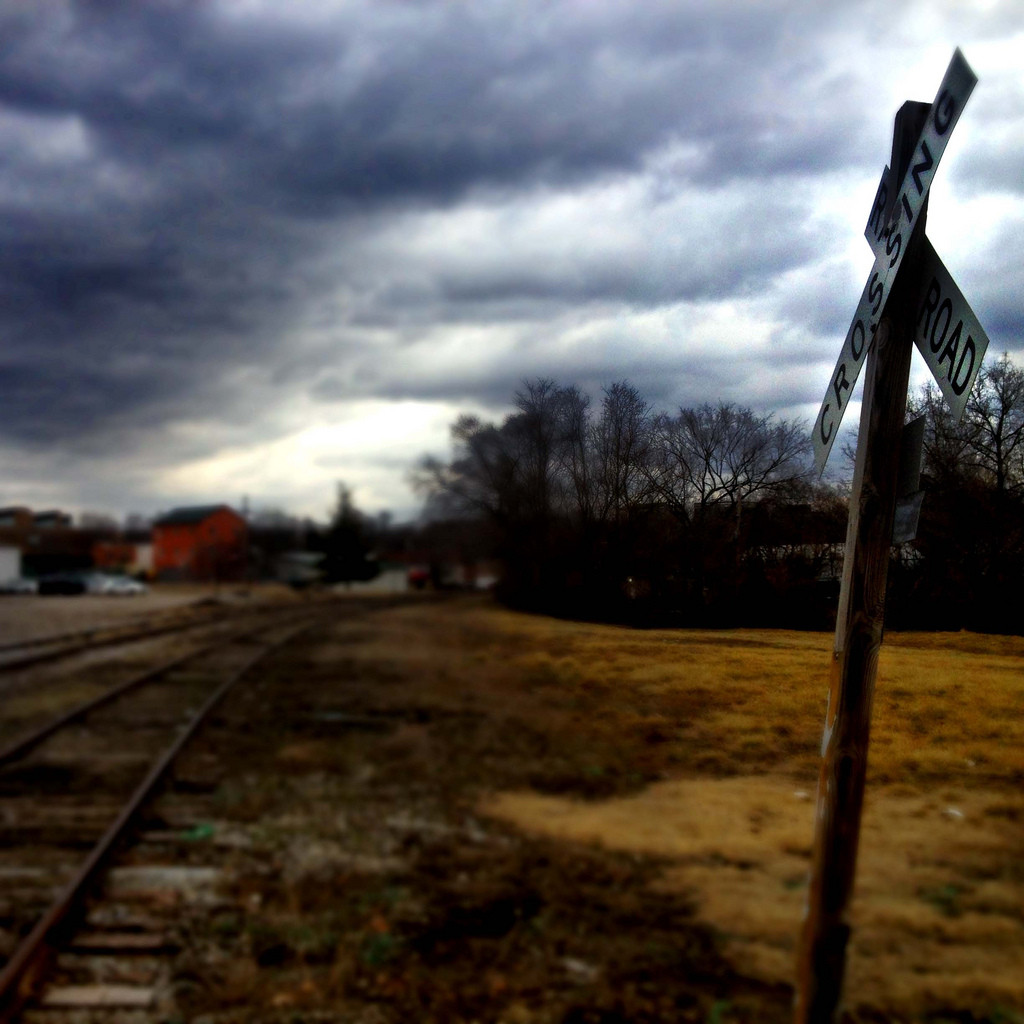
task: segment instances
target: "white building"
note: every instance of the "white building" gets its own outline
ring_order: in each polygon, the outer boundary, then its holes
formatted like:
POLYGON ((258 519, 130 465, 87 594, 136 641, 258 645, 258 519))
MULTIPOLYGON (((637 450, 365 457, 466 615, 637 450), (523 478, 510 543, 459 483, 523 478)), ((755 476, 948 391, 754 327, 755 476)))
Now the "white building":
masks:
POLYGON ((21 553, 19 548, 8 546, 0 546, 0 581, 18 579, 21 575, 21 553))
POLYGON ((129 572, 135 575, 140 575, 151 576, 153 571, 153 543, 134 543, 135 554, 132 563, 127 567, 129 572))

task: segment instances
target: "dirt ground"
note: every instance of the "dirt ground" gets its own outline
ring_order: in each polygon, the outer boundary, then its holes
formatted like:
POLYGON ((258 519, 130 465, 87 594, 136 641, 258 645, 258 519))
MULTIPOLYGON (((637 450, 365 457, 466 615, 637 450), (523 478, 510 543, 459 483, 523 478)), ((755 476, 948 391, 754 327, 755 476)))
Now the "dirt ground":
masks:
MULTIPOLYGON (((410 603, 359 615, 348 608, 236 694, 185 761, 220 764, 215 821, 189 822, 186 795, 167 794, 153 814, 191 829, 193 856, 225 869, 225 902, 183 913, 173 985, 182 1021, 221 1022, 494 1022, 498 1024, 618 1024, 622 1022, 770 1022, 790 1020, 794 948, 805 892, 830 637, 821 634, 644 632, 518 616, 474 599, 410 603)), ((912 692, 938 686, 928 658, 957 663, 980 708, 1020 707, 1020 640, 890 638, 892 655, 883 666, 876 729, 879 751, 871 778, 845 1020, 1017 1024, 1024 1020, 1024 805, 1019 735, 1009 717, 954 720, 944 691, 915 703, 912 692)))

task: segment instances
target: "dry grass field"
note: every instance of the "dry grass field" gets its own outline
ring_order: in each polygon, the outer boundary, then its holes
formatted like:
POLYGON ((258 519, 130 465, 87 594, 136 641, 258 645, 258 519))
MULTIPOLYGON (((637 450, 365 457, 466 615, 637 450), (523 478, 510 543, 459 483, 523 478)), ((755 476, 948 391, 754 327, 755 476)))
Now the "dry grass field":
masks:
MULTIPOLYGON (((222 1024, 393 1024, 788 1024, 796 942, 803 912, 831 644, 828 634, 775 631, 639 630, 557 620, 508 612, 481 596, 435 599, 339 601, 330 618, 236 689, 187 752, 178 775, 217 782, 200 809, 190 787, 166 793, 151 811, 151 821, 182 830, 177 847, 155 847, 173 862, 212 866, 224 879, 219 902, 177 908, 172 1019, 222 1024)), ((890 635, 882 651, 843 1024, 1022 1024, 1024 1020, 1024 639, 974 635, 890 635)), ((30 717, 39 711, 27 690, 8 714, 30 717)), ((125 857, 147 864, 155 851, 144 845, 125 857)))
MULTIPOLYGON (((494 729, 463 740, 461 769, 477 775, 477 811, 529 835, 571 844, 656 858, 661 867, 651 885, 656 892, 686 896, 738 975, 770 983, 789 984, 804 903, 831 637, 817 632, 633 630, 526 616, 476 602, 392 611, 345 651, 354 670, 406 681, 422 703, 485 712, 494 729)), ((966 634, 897 634, 888 636, 881 659, 847 987, 849 1007, 862 1019, 1024 1021, 1024 639, 966 634)), ((432 745, 409 726, 407 759, 428 759, 432 745)))

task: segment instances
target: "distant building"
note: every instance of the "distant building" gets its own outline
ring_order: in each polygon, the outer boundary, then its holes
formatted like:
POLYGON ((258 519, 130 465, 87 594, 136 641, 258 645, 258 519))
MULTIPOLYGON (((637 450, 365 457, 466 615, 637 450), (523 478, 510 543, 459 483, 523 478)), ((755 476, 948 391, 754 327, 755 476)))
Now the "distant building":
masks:
POLYGON ((169 580, 218 580, 241 579, 244 575, 247 562, 247 524, 244 518, 226 504, 176 508, 158 518, 153 524, 153 571, 157 578, 169 580))
POLYGON ((72 526, 72 515, 57 510, 47 510, 33 514, 33 525, 38 528, 42 529, 69 528, 72 526))
POLYGON ((98 540, 93 543, 91 549, 92 562, 95 568, 102 570, 125 571, 130 563, 134 560, 134 548, 132 544, 120 541, 98 540))
POLYGON ((22 570, 21 563, 21 553, 19 548, 0 545, 0 582, 18 579, 21 575, 22 570))
POLYGON ((120 540, 98 540, 93 543, 91 550, 92 564, 98 570, 129 574, 137 576, 151 576, 153 569, 153 545, 149 542, 137 542, 120 540))
POLYGON ((91 563, 90 548, 93 538, 72 528, 72 516, 58 510, 35 512, 24 506, 0 507, 0 545, 15 547, 21 552, 21 572, 28 576, 90 568, 91 563))
POLYGON ((153 558, 154 552, 152 542, 135 542, 133 546, 135 551, 134 559, 128 567, 129 572, 136 575, 152 576, 154 571, 153 558))
POLYGON ((26 532, 32 528, 33 516, 29 508, 21 506, 0 507, 0 528, 26 532))

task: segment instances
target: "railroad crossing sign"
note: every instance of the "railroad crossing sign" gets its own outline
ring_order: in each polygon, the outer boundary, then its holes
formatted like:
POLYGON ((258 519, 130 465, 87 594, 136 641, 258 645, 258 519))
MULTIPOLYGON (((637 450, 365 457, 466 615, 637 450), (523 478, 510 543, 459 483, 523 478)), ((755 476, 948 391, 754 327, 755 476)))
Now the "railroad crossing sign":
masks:
MULTIPOLYGON (((988 346, 987 335, 929 241, 925 239, 919 259, 921 281, 919 286, 914 341, 935 377, 946 400, 958 420, 962 417, 970 390, 988 346)), ((877 258, 885 251, 886 242, 882 227, 889 185, 890 168, 886 165, 869 220, 865 228, 865 236, 877 258)))
MULTIPOLYGON (((909 246, 910 236, 924 207, 934 174, 961 112, 978 80, 958 48, 948 67, 916 143, 909 164, 898 189, 891 187, 889 167, 883 173, 865 232, 876 258, 860 299, 811 433, 817 472, 822 473, 843 416, 909 246)), ((927 239, 920 261, 921 293, 916 298, 917 315, 914 340, 958 419, 962 413, 988 344, 987 335, 927 239)))
POLYGON ((900 457, 913 343, 920 349, 954 413, 961 415, 988 344, 984 331, 924 234, 928 190, 951 133, 977 80, 957 49, 932 104, 907 102, 897 113, 890 166, 882 176, 865 233, 876 256, 813 429, 816 467, 822 471, 863 363, 867 365, 833 653, 817 795, 817 810, 806 914, 800 938, 795 1024, 833 1024, 837 1020, 850 932, 849 907, 853 889, 865 783, 872 702, 884 624, 885 593, 897 498, 900 494, 900 457))

